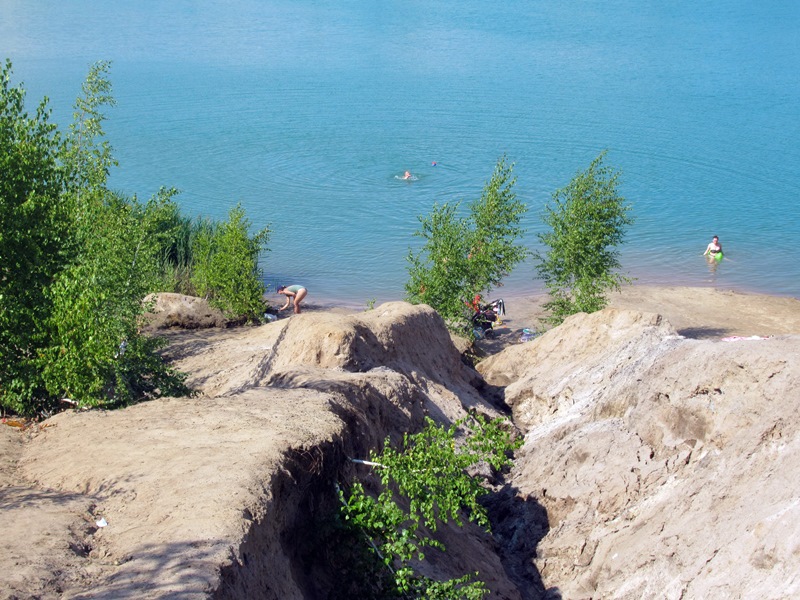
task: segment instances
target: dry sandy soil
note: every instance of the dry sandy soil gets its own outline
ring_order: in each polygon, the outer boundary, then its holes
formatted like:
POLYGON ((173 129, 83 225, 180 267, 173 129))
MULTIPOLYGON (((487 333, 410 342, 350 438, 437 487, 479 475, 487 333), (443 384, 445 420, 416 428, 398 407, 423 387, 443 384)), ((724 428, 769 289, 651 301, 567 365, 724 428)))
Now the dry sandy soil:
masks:
MULTIPOLYGON (((631 286, 610 295, 610 307, 658 313, 668 320, 682 336, 698 339, 717 339, 730 336, 765 336, 800 332, 800 301, 795 298, 743 293, 713 288, 695 287, 673 287, 631 286)), ((524 328, 543 329, 539 321, 543 313, 542 305, 547 298, 540 296, 506 298, 507 317, 503 322, 508 325, 497 329, 502 343, 497 344, 485 343, 486 348, 494 352, 508 344, 517 342, 520 330, 524 328)))
MULTIPOLYGON (((504 402, 512 409, 514 423, 525 432, 525 444, 515 456, 515 466, 507 480, 517 497, 540 505, 547 513, 547 531, 530 555, 551 598, 762 598, 787 599, 800 597, 800 393, 798 301, 689 289, 672 289, 655 296, 648 290, 634 290, 613 302, 655 312, 611 308, 589 315, 576 315, 530 343, 513 345, 476 365, 488 384, 502 388, 504 402)), ((524 526, 511 531, 524 540, 524 526)))
MULTIPOLYGON (((257 328, 208 329, 172 335, 171 356, 201 394, 190 400, 164 399, 112 412, 63 413, 26 430, 0 425, 0 598, 308 598, 320 591, 292 569, 293 541, 285 537, 309 527, 306 490, 341 475, 320 448, 363 454, 383 438, 417 426, 426 413, 444 422, 459 416, 467 405, 495 415, 493 404, 480 397, 454 349, 450 350, 431 316, 386 304, 367 314, 309 306, 306 314, 257 328), (267 588, 240 575, 254 566, 275 573, 267 588), (253 523, 264 525, 255 537, 253 523)), ((700 340, 800 333, 800 300, 700 288, 655 288, 635 286, 613 296, 611 306, 661 313, 681 335, 700 340)), ((537 328, 543 298, 506 298, 507 314, 495 340, 481 340, 482 352, 491 354, 518 343, 522 328, 537 328)), ((482 555, 481 572, 493 574, 489 583, 496 598, 531 598, 535 595, 517 592, 513 580, 483 548, 488 542, 470 533, 460 568, 482 555)), ((548 568, 557 575, 555 557, 548 568)))

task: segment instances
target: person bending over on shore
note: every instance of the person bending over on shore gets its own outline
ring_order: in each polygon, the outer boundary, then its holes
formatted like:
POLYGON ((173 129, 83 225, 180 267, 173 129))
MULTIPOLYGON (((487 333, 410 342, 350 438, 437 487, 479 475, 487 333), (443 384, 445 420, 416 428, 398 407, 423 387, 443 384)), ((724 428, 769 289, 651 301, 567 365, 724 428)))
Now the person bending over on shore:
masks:
POLYGON ((307 296, 307 290, 305 287, 298 285, 292 285, 290 286, 279 286, 277 290, 277 294, 282 294, 286 296, 286 301, 284 305, 277 310, 283 310, 287 308, 293 303, 294 314, 299 314, 301 311, 300 307, 301 301, 307 296))
POLYGON ((713 256, 722 252, 722 247, 720 242, 718 236, 714 235, 711 243, 709 243, 703 255, 705 256, 709 255, 713 256))

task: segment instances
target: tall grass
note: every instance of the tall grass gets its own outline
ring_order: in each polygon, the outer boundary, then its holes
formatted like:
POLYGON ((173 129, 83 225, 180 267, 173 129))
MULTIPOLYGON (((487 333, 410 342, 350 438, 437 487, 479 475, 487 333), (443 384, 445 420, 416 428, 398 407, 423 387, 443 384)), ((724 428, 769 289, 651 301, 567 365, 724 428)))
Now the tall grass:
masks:
POLYGON ((160 246, 159 259, 160 279, 161 283, 159 291, 171 292, 194 295, 195 291, 191 281, 194 264, 193 250, 197 239, 203 235, 214 235, 219 227, 219 223, 207 217, 190 218, 181 214, 178 205, 172 201, 159 207, 154 217, 152 225, 153 235, 157 237, 160 246))

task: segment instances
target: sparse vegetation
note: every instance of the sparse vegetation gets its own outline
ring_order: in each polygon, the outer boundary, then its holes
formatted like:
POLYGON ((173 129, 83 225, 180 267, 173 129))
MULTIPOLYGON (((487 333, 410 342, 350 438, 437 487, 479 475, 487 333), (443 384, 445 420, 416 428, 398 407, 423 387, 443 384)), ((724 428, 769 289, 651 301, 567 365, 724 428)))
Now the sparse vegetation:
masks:
POLYGON ((375 468, 382 488, 376 496, 369 494, 362 483, 355 481, 348 494, 341 493, 346 520, 364 533, 377 554, 393 574, 393 589, 386 591, 386 597, 454 599, 479 599, 488 593, 477 572, 443 582, 435 581, 416 572, 413 565, 415 561, 424 560, 426 548, 447 549, 434 536, 440 523, 451 522, 461 526, 464 518, 490 529, 485 509, 478 502, 478 498, 488 492, 479 479, 468 474, 467 470, 481 462, 499 470, 511 464, 510 453, 520 445, 521 439, 515 440, 502 419, 489 421, 475 414, 446 428, 438 426, 429 418, 421 433, 405 436, 400 450, 392 449, 388 439, 381 454, 372 453, 368 464, 375 468), (456 438, 463 429, 468 434, 460 441, 456 438))
POLYGON ((545 206, 543 220, 550 230, 537 236, 548 249, 545 253, 535 252, 539 277, 544 280, 551 298, 544 306, 550 314, 546 321, 554 325, 561 323, 567 316, 580 312, 590 313, 605 308, 607 292, 631 281, 628 277, 616 271, 620 268, 618 245, 622 243, 628 226, 632 224, 631 208, 618 191, 619 173, 602 163, 606 153, 602 152, 585 171, 577 173, 566 187, 554 192, 551 203, 545 206))
POLYGON ((520 223, 528 207, 517 199, 513 190, 516 180, 512 176, 512 167, 503 156, 498 162, 492 176, 484 188, 481 197, 468 205, 469 213, 466 217, 459 216, 460 203, 435 205, 428 216, 418 218, 422 227, 414 234, 424 239, 424 244, 418 252, 408 251, 409 279, 405 286, 407 298, 411 303, 425 303, 437 310, 451 329, 461 332, 472 331, 467 322, 471 315, 465 304, 477 294, 486 294, 501 284, 503 278, 528 255, 528 250, 518 241, 524 232, 520 223))

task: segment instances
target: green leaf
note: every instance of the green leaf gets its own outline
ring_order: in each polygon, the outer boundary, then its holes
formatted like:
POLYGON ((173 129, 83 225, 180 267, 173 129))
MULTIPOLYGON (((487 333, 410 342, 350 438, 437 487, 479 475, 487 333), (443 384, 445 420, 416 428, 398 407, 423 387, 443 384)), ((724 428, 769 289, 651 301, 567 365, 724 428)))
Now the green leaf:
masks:
POLYGON ((617 247, 623 242, 627 227, 633 223, 630 206, 618 192, 619 173, 602 164, 606 153, 602 152, 590 165, 586 171, 577 173, 567 186, 555 192, 550 203, 543 208, 542 220, 551 230, 537 234, 540 242, 549 249, 544 252, 534 252, 538 275, 544 282, 551 297, 544 307, 549 313, 548 322, 557 325, 570 315, 579 312, 592 312, 605 308, 607 292, 631 280, 617 271, 621 268, 617 247))
POLYGON ((513 189, 516 181, 512 176, 513 165, 506 164, 506 158, 502 157, 497 164, 479 199, 467 204, 468 214, 464 216, 460 203, 439 205, 435 204, 429 216, 419 216, 420 227, 414 235, 423 239, 423 245, 416 251, 410 249, 407 257, 409 278, 405 286, 407 299, 414 303, 425 303, 437 310, 451 329, 471 334, 472 329, 468 325, 471 314, 466 305, 477 294, 485 294, 502 284, 502 280, 528 255, 528 251, 519 241, 524 233, 520 223, 527 209, 525 204, 517 200, 513 189))
POLYGON ((522 440, 513 435, 508 423, 500 419, 489 421, 477 415, 472 415, 447 427, 440 427, 428 418, 423 430, 416 434, 406 434, 399 449, 393 448, 387 438, 382 454, 371 453, 372 461, 383 465, 380 474, 383 487, 378 502, 370 501, 362 485, 357 482, 353 484, 349 498, 343 505, 345 519, 359 524, 370 538, 375 540, 387 563, 395 566, 396 591, 411 590, 420 597, 454 598, 471 597, 480 598, 487 592, 481 582, 468 583, 472 576, 441 583, 415 575, 410 560, 424 560, 423 546, 445 549, 443 544, 432 536, 440 522, 447 521, 462 525, 462 517, 488 528, 488 520, 484 509, 476 500, 486 492, 480 481, 468 475, 467 468, 484 461, 500 469, 510 465, 510 453, 520 445, 522 440), (461 444, 456 444, 456 435, 468 433, 461 444), (380 527, 368 527, 373 522, 380 527))

